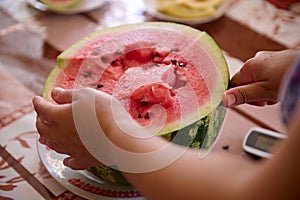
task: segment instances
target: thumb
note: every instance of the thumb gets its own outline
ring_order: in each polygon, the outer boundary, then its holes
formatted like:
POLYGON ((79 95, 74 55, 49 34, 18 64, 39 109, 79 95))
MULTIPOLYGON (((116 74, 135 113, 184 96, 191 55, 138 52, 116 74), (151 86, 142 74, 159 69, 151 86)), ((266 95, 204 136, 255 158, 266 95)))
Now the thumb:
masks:
POLYGON ((228 107, 235 106, 246 103, 251 103, 261 101, 261 102, 266 100, 269 101, 275 101, 277 97, 272 97, 272 91, 268 90, 264 87, 263 87, 261 83, 253 83, 251 84, 245 85, 229 89, 223 95, 222 101, 224 106, 228 107))
POLYGON ((72 91, 74 90, 66 90, 62 88, 55 88, 51 91, 51 95, 53 99, 54 99, 56 103, 61 104, 71 103, 72 101, 72 91))

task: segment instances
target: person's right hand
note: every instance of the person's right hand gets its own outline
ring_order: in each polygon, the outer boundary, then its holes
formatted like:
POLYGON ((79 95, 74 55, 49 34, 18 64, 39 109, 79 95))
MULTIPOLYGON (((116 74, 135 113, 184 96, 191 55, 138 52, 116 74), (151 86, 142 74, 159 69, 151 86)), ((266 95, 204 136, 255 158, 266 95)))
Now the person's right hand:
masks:
POLYGON ((231 86, 232 88, 226 91, 223 96, 223 104, 227 107, 236 106, 241 104, 246 103, 258 106, 261 106, 273 104, 277 102, 278 91, 280 87, 281 80, 286 71, 292 64, 296 58, 300 53, 300 49, 295 49, 291 50, 286 50, 273 52, 269 51, 263 51, 259 52, 252 58, 245 62, 239 72, 235 74, 231 80, 231 86))

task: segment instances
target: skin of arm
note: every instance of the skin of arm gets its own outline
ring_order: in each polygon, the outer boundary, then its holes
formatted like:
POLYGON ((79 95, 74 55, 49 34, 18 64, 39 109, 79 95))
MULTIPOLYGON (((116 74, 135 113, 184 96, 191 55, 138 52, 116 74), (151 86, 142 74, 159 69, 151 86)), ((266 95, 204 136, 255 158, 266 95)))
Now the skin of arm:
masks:
POLYGON ((297 153, 300 152, 300 146, 298 143, 300 140, 300 136, 299 132, 300 128, 300 107, 298 104, 298 107, 294 114, 288 129, 288 138, 284 141, 278 146, 272 159, 269 160, 263 164, 261 168, 252 174, 251 178, 245 179, 244 186, 243 190, 246 198, 242 199, 249 200, 252 194, 257 194, 257 199, 272 199, 276 200, 285 199, 298 199, 300 195, 299 187, 300 185, 300 175, 299 171, 300 167, 300 158, 297 153))

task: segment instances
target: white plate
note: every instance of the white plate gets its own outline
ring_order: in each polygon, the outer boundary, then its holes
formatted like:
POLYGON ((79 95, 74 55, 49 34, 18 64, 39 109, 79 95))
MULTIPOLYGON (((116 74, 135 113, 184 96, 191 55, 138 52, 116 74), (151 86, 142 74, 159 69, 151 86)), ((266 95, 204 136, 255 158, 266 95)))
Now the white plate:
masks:
POLYGON ((91 174, 87 173, 87 171, 73 170, 63 165, 63 160, 66 156, 61 154, 57 154, 56 152, 37 142, 37 150, 40 158, 43 164, 47 170, 52 176, 57 181, 63 186, 70 191, 82 197, 89 199, 114 200, 118 200, 122 199, 127 200, 145 200, 138 191, 132 187, 106 183, 96 178, 91 174))
POLYGON ((50 9, 46 5, 41 2, 40 2, 37 0, 27 0, 28 4, 37 9, 43 11, 48 11, 63 14, 76 14, 84 12, 87 12, 100 7, 106 0, 83 0, 75 6, 67 10, 62 11, 58 11, 50 9))
POLYGON ((188 24, 192 24, 190 25, 197 24, 201 24, 210 22, 215 20, 219 18, 224 15, 230 2, 230 0, 224 0, 224 2, 217 10, 214 15, 206 17, 200 18, 190 19, 192 18, 181 18, 168 15, 165 14, 157 11, 155 5, 155 0, 144 0, 148 13, 159 19, 166 21, 178 22, 188 24))

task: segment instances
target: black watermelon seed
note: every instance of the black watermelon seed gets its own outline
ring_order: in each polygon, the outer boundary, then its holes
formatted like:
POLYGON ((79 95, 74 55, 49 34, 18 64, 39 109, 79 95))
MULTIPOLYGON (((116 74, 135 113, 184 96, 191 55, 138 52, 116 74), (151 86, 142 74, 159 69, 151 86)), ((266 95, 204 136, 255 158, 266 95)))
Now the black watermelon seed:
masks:
POLYGON ((104 56, 102 56, 101 59, 102 62, 105 63, 108 61, 108 58, 104 56))
POLYGON ((115 53, 119 55, 123 54, 122 53, 122 51, 121 50, 117 50, 115 53))
POLYGON ((102 88, 104 86, 102 84, 98 84, 97 87, 98 88, 102 88))
POLYGON ((147 112, 144 117, 146 119, 150 119, 150 114, 151 113, 147 112))
POLYGON ((141 101, 141 106, 144 106, 148 103, 146 101, 141 101))
POLYGON ((116 64, 116 60, 113 60, 111 63, 111 65, 115 65, 116 64))
POLYGON ((153 60, 155 57, 160 57, 160 54, 156 52, 157 53, 155 53, 151 55, 152 57, 153 60))
POLYGON ((155 65, 154 63, 154 66, 159 67, 160 65, 156 63, 155 65))
POLYGON ((177 60, 174 58, 171 59, 172 64, 176 65, 177 64, 177 60))
POLYGON ((138 114, 138 118, 142 118, 142 115, 140 114, 138 114))
POLYGON ((222 149, 226 150, 229 149, 229 145, 224 145, 223 144, 222 149))

